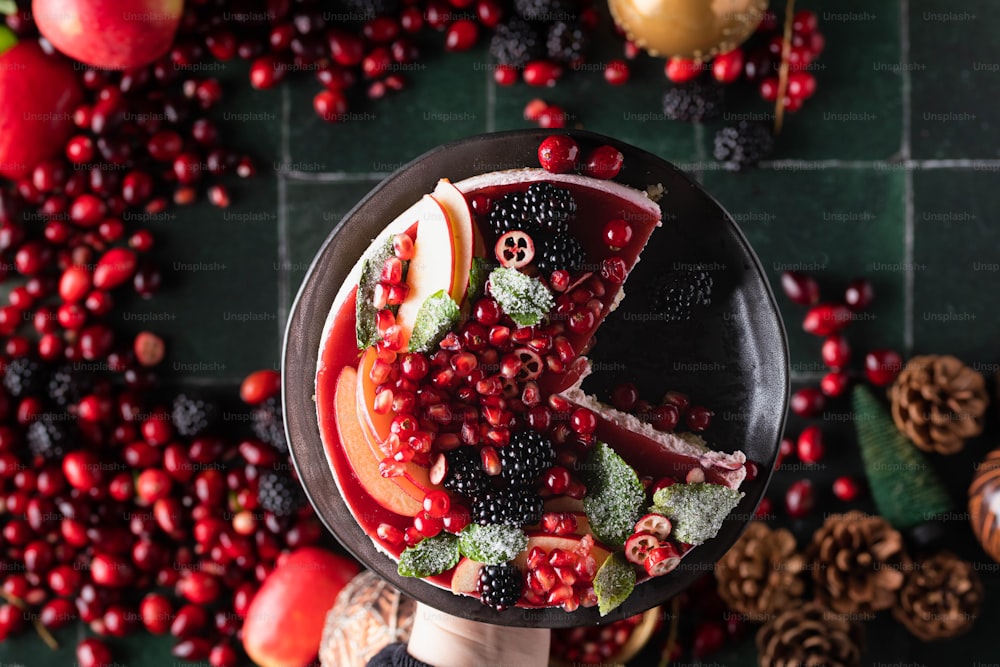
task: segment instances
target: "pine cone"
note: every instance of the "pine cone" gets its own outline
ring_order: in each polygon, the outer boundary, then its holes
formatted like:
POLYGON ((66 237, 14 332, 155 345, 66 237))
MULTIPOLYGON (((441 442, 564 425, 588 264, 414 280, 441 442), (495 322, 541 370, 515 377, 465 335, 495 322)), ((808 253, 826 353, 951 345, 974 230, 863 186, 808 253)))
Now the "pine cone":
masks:
POLYGON ((852 511, 845 514, 831 515, 815 533, 807 554, 811 561, 817 601, 833 611, 847 614, 856 613, 864 614, 893 607, 896 593, 904 583, 905 572, 910 566, 910 560, 905 551, 901 534, 881 517, 870 516, 858 511, 852 511))
POLYGON ((787 529, 771 530, 764 522, 751 522, 746 531, 717 564, 715 570, 719 595, 730 609, 746 616, 753 621, 765 621, 775 613, 799 601, 804 591, 805 557, 796 552, 796 542, 794 537, 787 529))
POLYGON ((811 602, 786 610, 763 626, 757 633, 756 640, 760 667, 810 667, 814 666, 833 667, 855 667, 860 665, 863 640, 863 629, 859 623, 825 610, 817 602, 811 602))
POLYGON ((942 552, 917 564, 908 575, 892 613, 913 635, 924 641, 955 637, 968 631, 972 626, 981 609, 984 596, 984 591, 980 578, 971 564, 947 552, 942 552))
POLYGON ((925 355, 913 357, 902 370, 890 390, 893 418, 898 428, 922 450, 952 455, 962 449, 965 440, 980 434, 983 427, 983 417, 988 401, 984 377, 952 356, 925 355))

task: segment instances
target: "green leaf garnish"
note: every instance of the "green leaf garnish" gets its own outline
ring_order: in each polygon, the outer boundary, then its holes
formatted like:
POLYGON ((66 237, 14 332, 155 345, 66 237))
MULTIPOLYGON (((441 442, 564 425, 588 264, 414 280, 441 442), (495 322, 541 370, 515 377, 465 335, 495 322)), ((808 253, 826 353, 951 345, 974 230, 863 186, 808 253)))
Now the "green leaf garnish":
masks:
POLYGON ((540 280, 526 275, 514 269, 500 267, 492 271, 489 276, 490 292, 505 313, 509 316, 520 326, 531 326, 536 324, 555 306, 552 294, 540 280))
POLYGON ((483 295, 487 278, 492 265, 485 258, 479 257, 473 257, 470 269, 466 300, 466 304, 472 304, 483 295))
POLYGON ((421 578, 444 572, 458 564, 459 556, 458 538, 450 534, 444 533, 431 538, 426 538, 412 547, 406 548, 401 555, 398 564, 398 573, 402 576, 421 578))
POLYGON ((623 603, 633 591, 636 581, 636 576, 634 568, 626 559, 623 553, 618 552, 610 555, 600 567, 593 581, 594 590, 598 600, 598 606, 601 617, 605 615, 623 603))
POLYGON ((507 562, 513 559, 528 546, 528 538, 520 528, 504 524, 482 525, 471 523, 459 535, 459 548, 462 555, 479 562, 486 564, 499 564, 507 562))
POLYGON ((613 546, 621 546, 631 534, 635 524, 641 514, 646 499, 645 492, 635 471, 607 444, 598 442, 583 467, 584 479, 587 486, 587 494, 582 500, 593 534, 604 543, 613 546))
POLYGON ((743 493, 725 486, 703 482, 694 484, 674 484, 656 491, 653 498, 654 503, 650 510, 668 517, 673 525, 672 537, 682 542, 694 545, 699 545, 718 534, 726 517, 736 506, 743 497, 743 493))
POLYGON ((439 291, 426 298, 418 310, 408 346, 409 352, 431 352, 450 330, 454 327, 458 320, 460 312, 459 307, 444 289, 439 291))
MULTIPOLYGON (((5 26, 0 26, 0 54, 2 54, 17 44, 18 40, 14 32, 5 26)), ((13 12, 4 12, 4 0, 0 0, 0 15, 1 15, 13 12)), ((16 6, 12 6, 13 11, 16 11, 16 6)))

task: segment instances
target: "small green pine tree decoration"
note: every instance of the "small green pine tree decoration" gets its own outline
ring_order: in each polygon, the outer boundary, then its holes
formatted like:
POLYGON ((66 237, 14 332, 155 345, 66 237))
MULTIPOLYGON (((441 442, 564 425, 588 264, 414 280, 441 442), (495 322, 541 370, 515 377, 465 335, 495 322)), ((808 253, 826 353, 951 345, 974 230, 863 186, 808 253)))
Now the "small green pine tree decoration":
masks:
POLYGON ((927 459, 897 428, 887 411, 867 387, 859 384, 853 390, 853 405, 857 435, 871 493, 880 514, 897 529, 906 530, 954 509, 954 504, 927 459))

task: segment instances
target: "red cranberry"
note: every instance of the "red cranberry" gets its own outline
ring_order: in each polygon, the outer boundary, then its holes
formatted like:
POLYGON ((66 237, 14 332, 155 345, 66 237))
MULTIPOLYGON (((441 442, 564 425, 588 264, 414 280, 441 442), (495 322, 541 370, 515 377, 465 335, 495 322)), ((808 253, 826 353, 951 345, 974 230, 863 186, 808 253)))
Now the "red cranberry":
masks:
POLYGON ((347 112, 348 108, 346 97, 340 91, 327 90, 323 90, 316 94, 313 100, 313 107, 318 116, 328 122, 339 122, 347 112))
POLYGON ((588 176, 601 179, 612 179, 616 177, 622 168, 624 156, 616 147, 605 145, 595 149, 587 156, 583 169, 583 173, 588 176))
POLYGON ((803 430, 797 441, 797 453, 799 458, 803 463, 810 464, 818 463, 822 459, 825 452, 825 448, 823 443, 822 432, 819 426, 815 425, 810 425, 803 430))
POLYGON ((712 74, 715 79, 721 83, 728 84, 733 82, 740 77, 743 72, 744 66, 744 54, 742 48, 739 47, 728 52, 717 55, 714 59, 712 65, 712 74))
POLYGON ((512 86, 518 81, 519 75, 518 71, 515 67, 508 65, 497 65, 494 71, 494 81, 501 86, 512 86))
POLYGON ((870 281, 862 277, 851 282, 846 289, 844 299, 848 307, 853 311, 862 311, 868 308, 871 304, 874 298, 874 290, 870 281))
POLYGON ((786 510, 790 517, 798 519, 808 516, 812 511, 814 504, 814 496, 812 483, 808 480, 798 480, 791 485, 786 492, 785 501, 786 510))
POLYGON ((670 57, 665 66, 665 76, 671 81, 675 83, 681 83, 690 81, 698 76, 702 70, 702 66, 698 61, 677 57, 670 57))
POLYGON ((850 359, 850 348, 845 337, 841 335, 833 335, 826 338, 821 349, 821 355, 825 364, 832 369, 837 370, 844 368, 848 363, 850 359))
POLYGON ((536 60, 528 63, 525 67, 522 76, 525 83, 531 86, 542 87, 550 87, 554 86, 563 73, 562 67, 555 63, 544 60, 536 60))
POLYGON ((573 170, 579 157, 579 148, 575 140, 565 135, 552 135, 543 140, 538 149, 538 156, 541 166, 547 171, 554 173, 565 173, 573 170))
POLYGON ((810 418, 815 417, 822 413, 825 407, 825 397, 821 391, 815 388, 809 387, 798 390, 792 394, 790 401, 790 408, 797 415, 804 418, 810 418))
POLYGON ((271 88, 283 79, 287 70, 274 56, 266 55, 258 58, 251 64, 250 71, 250 82, 253 88, 260 90, 271 88))
POLYGON ((208 660, 211 667, 236 667, 239 663, 238 654, 232 646, 226 643, 219 643, 212 647, 208 660))
POLYGON ((110 667, 112 663, 112 656, 110 651, 105 644, 98 639, 94 638, 83 639, 77 646, 76 653, 77 664, 81 667, 110 667))
POLYGON ((876 386, 886 386, 892 383, 902 368, 903 362, 901 356, 895 351, 888 349, 876 349, 867 353, 865 357, 865 372, 869 381, 876 386))
POLYGON ((802 305, 814 305, 819 302, 820 294, 819 285, 812 276, 800 272, 792 271, 787 271, 781 274, 781 285, 787 297, 795 303, 802 305))
POLYGON ((447 51, 456 52, 465 51, 473 47, 478 39, 478 28, 476 23, 470 20, 463 19, 454 22, 448 28, 445 40, 445 47, 447 51))
POLYGON ((605 81, 612 86, 618 86, 623 85, 629 80, 630 72, 628 65, 624 60, 613 60, 608 62, 604 72, 605 81))
POLYGON ((860 495, 860 489, 858 484, 853 478, 845 476, 840 476, 834 482, 832 488, 834 496, 844 502, 852 502, 860 495))
POLYGON ((98 485, 101 477, 101 470, 98 458, 90 451, 75 451, 67 454, 63 459, 62 465, 64 475, 71 486, 82 491, 88 491, 98 485))
POLYGON ((198 661, 208 658, 211 651, 212 645, 208 640, 194 637, 190 637, 175 644, 171 651, 172 655, 186 661, 198 661))
POLYGON ((816 305, 808 311, 803 321, 803 329, 808 333, 819 336, 828 336, 841 330, 851 322, 852 316, 849 309, 841 304, 827 304, 816 305))
POLYGON ((833 397, 837 397, 843 394, 849 383, 849 379, 846 373, 842 371, 832 371, 824 376, 820 383, 820 389, 826 396, 833 397))

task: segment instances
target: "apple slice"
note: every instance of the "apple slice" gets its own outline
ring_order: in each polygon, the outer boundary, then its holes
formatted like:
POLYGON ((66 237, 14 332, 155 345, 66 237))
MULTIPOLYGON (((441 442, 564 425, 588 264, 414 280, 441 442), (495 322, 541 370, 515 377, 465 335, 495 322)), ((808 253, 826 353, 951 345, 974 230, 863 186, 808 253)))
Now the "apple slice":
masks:
POLYGON ((422 495, 419 500, 408 494, 391 479, 382 477, 379 472, 379 460, 372 451, 358 417, 356 397, 357 371, 348 365, 343 369, 338 377, 334 399, 336 424, 340 441, 347 458, 362 487, 368 492, 377 503, 386 509, 404 516, 416 516, 422 509, 422 495))
POLYGON ((471 210, 465 197, 448 179, 442 179, 438 183, 431 197, 445 210, 454 240, 453 246, 455 250, 454 271, 450 294, 456 304, 462 305, 466 295, 473 256, 475 251, 478 232, 474 223, 471 210))
MULTIPOLYGON (((450 220, 445 208, 429 195, 424 195, 418 212, 419 218, 413 256, 409 264, 406 281, 408 288, 407 296, 400 305, 396 317, 396 322, 401 328, 401 347, 406 350, 420 308, 428 297, 442 290, 452 295, 456 269, 456 237, 452 232, 450 220)), ((468 275, 465 270, 466 282, 468 275)))
POLYGON ((451 582, 451 588, 454 594, 464 594, 468 595, 477 593, 477 585, 479 573, 484 564, 465 557, 463 557, 453 571, 451 582))

